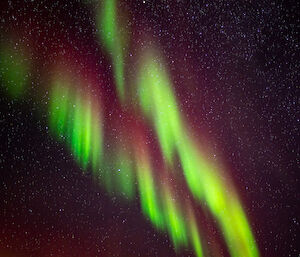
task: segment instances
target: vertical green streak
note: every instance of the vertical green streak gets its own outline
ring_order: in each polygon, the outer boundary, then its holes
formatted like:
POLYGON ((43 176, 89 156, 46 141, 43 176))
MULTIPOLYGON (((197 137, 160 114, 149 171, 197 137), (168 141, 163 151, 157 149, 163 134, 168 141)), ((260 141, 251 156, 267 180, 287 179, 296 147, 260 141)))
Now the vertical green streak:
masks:
POLYGON ((232 199, 228 207, 224 212, 224 215, 218 215, 219 222, 220 222, 224 232, 226 241, 229 246, 229 251, 230 249, 231 256, 238 257, 242 252, 246 256, 252 256, 256 257, 259 256, 258 250, 256 246, 255 241, 253 236, 245 214, 242 208, 236 199, 232 199), (238 236, 232 236, 236 234, 238 236))
POLYGON ((124 88, 124 54, 123 52, 125 48, 124 40, 120 31, 118 27, 116 6, 117 6, 116 0, 105 0, 102 6, 101 10, 98 14, 97 20, 98 26, 100 33, 100 38, 102 41, 104 46, 110 55, 112 60, 115 79, 116 84, 118 93, 121 100, 124 100, 125 95, 124 88))
POLYGON ((24 50, 18 49, 14 46, 7 44, 8 45, 0 45, 0 77, 1 83, 4 88, 7 92, 10 97, 17 98, 21 97, 24 93, 26 84, 27 84, 30 70, 29 68, 30 64, 28 59, 25 54, 24 50))
POLYGON ((99 111, 95 110, 93 112, 93 118, 91 121, 91 151, 90 149, 91 153, 90 152, 91 157, 92 169, 94 173, 98 173, 99 171, 100 165, 102 158, 101 154, 102 152, 102 133, 103 135, 101 124, 101 117, 99 111))
POLYGON ((83 108, 81 101, 81 100, 77 95, 76 103, 74 107, 74 117, 72 130, 71 149, 72 149, 75 156, 75 158, 79 163, 81 160, 82 154, 81 150, 82 148, 83 142, 82 138, 83 134, 83 108))
POLYGON ((116 0, 105 0, 103 4, 99 19, 99 26, 101 34, 101 37, 106 48, 111 52, 113 51, 115 47, 115 43, 117 39, 117 31, 116 10, 116 0))
POLYGON ((85 171, 90 163, 94 172, 98 172, 101 160, 102 134, 102 130, 100 125, 101 119, 101 114, 96 104, 92 102, 92 98, 78 93, 76 88, 71 88, 72 82, 69 78, 62 79, 60 78, 54 78, 50 95, 49 112, 49 123, 51 132, 61 140, 68 144, 72 153, 77 161, 85 171))
POLYGON ((193 213, 190 210, 190 214, 188 218, 189 227, 190 235, 193 247, 197 257, 203 257, 203 253, 200 236, 199 233, 196 221, 193 213))
POLYGON ((59 141, 60 140, 61 140, 64 135, 64 130, 65 132, 66 126, 67 114, 68 106, 70 103, 70 97, 68 88, 63 86, 59 81, 56 81, 53 85, 52 92, 50 96, 50 119, 49 117, 50 128, 53 132, 58 134, 59 141))
POLYGON ((182 146, 178 148, 179 155, 182 166, 187 183, 190 189, 194 196, 195 196, 200 200, 202 200, 203 194, 203 189, 201 185, 201 181, 203 177, 203 172, 207 171, 209 167, 206 167, 206 164, 201 156, 202 155, 198 155, 196 150, 195 149, 191 144, 189 140, 185 140, 185 142, 182 146))
POLYGON ((179 111, 177 107, 175 98, 171 89, 171 84, 161 64, 157 61, 155 61, 155 56, 150 55, 145 58, 145 62, 143 63, 138 76, 138 90, 141 107, 147 116, 154 121, 154 125, 156 129, 162 151, 170 165, 176 149, 176 144, 180 144, 181 140, 182 127, 181 124, 179 111))
POLYGON ((92 125, 92 115, 91 117, 92 112, 91 108, 92 108, 90 101, 89 100, 86 104, 85 109, 85 113, 83 113, 83 120, 84 118, 83 127, 83 139, 84 145, 83 143, 83 148, 82 152, 83 160, 82 160, 84 168, 87 168, 88 162, 90 157, 91 149, 92 145, 91 144, 92 133, 91 135, 92 125))
POLYGON ((154 180, 152 176, 151 171, 150 164, 144 160, 137 164, 137 170, 138 183, 140 195, 142 210, 145 216, 149 217, 150 221, 159 229, 164 229, 164 216, 161 205, 157 193, 157 188, 155 187, 154 180))
POLYGON ((185 247, 187 244, 187 234, 185 222, 182 214, 175 202, 175 200, 172 195, 168 189, 165 189, 164 202, 165 214, 168 231, 171 236, 173 243, 175 247, 175 250, 178 250, 180 246, 184 245, 185 247))

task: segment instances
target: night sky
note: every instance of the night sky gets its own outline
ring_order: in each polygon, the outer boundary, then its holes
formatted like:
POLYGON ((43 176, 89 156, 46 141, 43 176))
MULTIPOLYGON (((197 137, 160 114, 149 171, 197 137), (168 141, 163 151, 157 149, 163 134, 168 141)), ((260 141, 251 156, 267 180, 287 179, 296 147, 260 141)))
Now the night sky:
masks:
MULTIPOLYGON (((124 0, 116 1, 117 35, 112 44, 105 42, 105 25, 102 21, 104 1, 88 0, 54 1, 40 0, 5 0, 0 2, 0 248, 0 257, 97 256, 160 256, 197 256, 191 245, 176 247, 176 242, 168 228, 159 231, 143 209, 140 190, 147 178, 139 178, 139 162, 146 165, 148 158, 153 168, 153 180, 159 196, 162 191, 167 198, 158 197, 165 207, 169 195, 183 215, 184 224, 190 224, 191 218, 185 213, 185 205, 192 210, 200 232, 204 257, 238 256, 239 250, 229 250, 217 216, 211 214, 214 207, 209 197, 199 200, 183 174, 184 166, 184 151, 193 140, 207 158, 223 169, 216 175, 224 185, 223 191, 242 205, 258 249, 258 257, 300 257, 299 207, 300 203, 299 164, 299 30, 299 1, 252 1, 124 0), (76 111, 69 111, 67 115, 76 117, 77 109, 83 117, 91 110, 91 135, 85 149, 78 153, 75 142, 67 137, 79 129, 70 120, 61 125, 56 119, 52 84, 60 77, 64 77, 62 85, 58 83, 57 99, 63 90, 76 111), (170 95, 174 95, 181 122, 179 135, 185 139, 178 141, 178 135, 172 130, 175 148, 174 165, 168 166, 168 156, 164 150, 157 119, 161 111, 152 101, 162 99, 162 106, 167 103, 170 95), (146 89, 137 87, 135 81, 143 77, 143 53, 147 53, 155 49, 145 60, 153 58, 166 70, 170 87, 157 98, 148 93, 140 97, 146 89), (134 179, 132 191, 122 200, 122 190, 132 189, 121 184, 113 184, 123 170, 118 165, 119 152, 129 156, 134 179), (102 148, 97 153, 95 133, 97 129, 102 131, 102 148), (99 154, 95 164, 102 174, 95 173, 91 155, 99 154), (61 132, 59 125, 69 127, 61 132), (149 95, 151 100, 142 105, 149 95)), ((80 118, 79 127, 86 126, 86 119, 80 118)), ((204 181, 215 178, 203 175, 204 181)), ((174 113, 163 110, 169 116, 174 113)), ((190 229, 186 235, 190 239, 190 229)))

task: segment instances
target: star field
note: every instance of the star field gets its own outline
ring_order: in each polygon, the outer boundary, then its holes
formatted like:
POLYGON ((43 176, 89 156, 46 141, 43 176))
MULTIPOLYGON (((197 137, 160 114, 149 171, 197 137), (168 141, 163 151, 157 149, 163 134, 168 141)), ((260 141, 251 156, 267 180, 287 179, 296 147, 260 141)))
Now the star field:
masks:
MULTIPOLYGON (((117 36, 124 45, 112 43, 113 47, 105 45, 103 38, 104 25, 99 26, 97 17, 103 1, 88 0, 82 1, 4 1, 0 3, 0 236, 0 256, 197 256, 192 247, 183 247, 177 252, 173 230, 159 231, 154 225, 150 215, 145 214, 141 197, 128 187, 124 198, 131 198, 129 203, 120 199, 118 188, 103 175, 103 182, 96 180, 92 168, 85 168, 80 154, 73 149, 77 143, 68 139, 68 130, 55 130, 49 121, 51 110, 53 88, 49 86, 55 80, 66 82, 66 97, 74 110, 88 102, 91 107, 80 110, 85 118, 90 109, 100 117, 103 145, 98 150, 106 157, 99 169, 112 171, 117 181, 124 168, 115 153, 119 151, 127 158, 135 154, 135 142, 149 146, 150 159, 156 168, 170 157, 164 151, 155 119, 161 111, 151 107, 150 115, 141 102, 146 101, 135 88, 135 79, 143 78, 138 57, 151 48, 157 48, 161 58, 153 58, 154 62, 165 65, 172 88, 166 95, 175 95, 178 113, 172 109, 184 122, 181 126, 199 141, 215 162, 221 160, 226 174, 220 176, 220 182, 229 180, 240 200, 247 216, 261 257, 299 256, 299 130, 299 19, 297 15, 299 4, 295 1, 190 1, 186 0, 168 1, 118 1, 117 13, 121 13, 117 36), (6 62, 4 49, 16 49, 19 59, 10 54, 13 63, 6 62), (117 78, 124 68, 124 93, 120 93, 122 82, 117 78), (8 66, 15 67, 13 75, 7 74, 8 66), (26 75, 19 79, 18 75, 23 73, 22 67, 27 67, 26 75), (19 92, 9 86, 21 84, 19 92)), ((203 237, 204 256, 232 256, 224 238, 224 231, 217 225, 220 221, 210 213, 210 202, 197 205, 195 194, 184 181, 184 176, 166 175, 161 191, 171 188, 179 210, 184 210, 184 199, 190 202, 203 237)), ((76 112, 69 111, 65 123, 71 127, 76 112)), ((86 163, 93 161, 92 150, 86 153, 86 163)), ((179 170, 185 169, 183 160, 173 165, 179 170)), ((137 179, 132 184, 137 192, 141 182, 137 179)), ((178 148, 174 160, 183 158, 178 148)), ((172 101, 165 97, 162 103, 172 101)), ((81 124, 90 124, 85 119, 81 124)), ((156 101, 153 95, 150 102, 156 101)))

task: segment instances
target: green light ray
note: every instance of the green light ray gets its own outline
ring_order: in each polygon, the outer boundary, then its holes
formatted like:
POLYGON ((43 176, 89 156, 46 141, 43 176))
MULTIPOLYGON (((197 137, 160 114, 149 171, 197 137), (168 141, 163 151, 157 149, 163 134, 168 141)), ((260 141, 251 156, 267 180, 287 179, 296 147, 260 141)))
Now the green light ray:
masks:
POLYGON ((196 147, 189 139, 185 139, 186 144, 179 149, 179 154, 187 182, 193 194, 198 200, 206 202, 211 212, 217 219, 224 233, 226 241, 232 256, 237 257, 237 256, 254 257, 259 256, 258 252, 252 232, 246 217, 238 200, 233 201, 236 197, 234 193, 229 193, 226 189, 226 185, 219 178, 216 168, 209 163, 208 161, 201 157, 201 153, 196 151, 196 147))
POLYGON ((83 113, 83 134, 82 139, 84 143, 83 145, 82 154, 83 157, 82 160, 84 168, 86 169, 90 158, 91 158, 91 150, 92 146, 91 142, 92 136, 92 108, 91 103, 92 102, 88 101, 85 108, 86 109, 86 113, 83 113))
POLYGON ((72 88, 73 82, 68 78, 63 78, 56 77, 53 81, 50 95, 49 112, 49 123, 52 134, 56 136, 59 141, 65 142, 69 145, 70 149, 76 160, 85 171, 91 164, 93 172, 98 172, 101 160, 102 144, 101 114, 98 108, 97 104, 93 103, 91 97, 80 94, 74 86, 72 88))
POLYGON ((188 225, 191 239, 193 248, 194 248, 194 251, 197 257, 203 257, 203 251, 201 242, 200 235, 195 217, 193 212, 190 209, 188 217, 188 225))
POLYGON ((99 36, 104 46, 111 57, 113 65, 113 70, 119 98, 123 101, 125 99, 124 76, 124 52, 126 48, 126 36, 128 35, 127 31, 123 25, 121 32, 120 24, 117 19, 117 0, 105 0, 102 5, 101 11, 98 12, 97 20, 97 24, 100 32, 99 36))
POLYGON ((181 139, 182 128, 180 118, 180 113, 177 107, 175 98, 171 89, 171 84, 164 68, 154 55, 148 54, 145 58, 138 76, 138 91, 141 107, 149 119, 153 120, 156 129, 163 154, 171 165, 176 148, 176 144, 180 144, 182 140, 181 139))
POLYGON ((170 235, 176 251, 182 246, 187 246, 188 240, 187 233, 187 229, 185 223, 185 221, 179 207, 177 205, 175 201, 176 201, 173 197, 173 195, 165 186, 164 191, 164 213, 168 231, 170 235))
POLYGON ((142 160, 137 163, 137 172, 138 184, 141 202, 142 210, 145 216, 149 217, 150 221, 155 225, 155 227, 161 230, 165 228, 165 222, 163 210, 162 206, 157 193, 158 188, 156 188, 150 165, 147 160, 142 160))
POLYGON ((72 129, 71 144, 71 148, 75 157, 75 158, 80 164, 81 159, 83 156, 81 151, 84 143, 82 138, 83 134, 83 122, 84 108, 78 95, 75 100, 76 104, 74 105, 73 124, 72 129))
POLYGON ((103 134, 102 125, 102 116, 100 110, 96 109, 100 107, 96 107, 92 108, 92 116, 91 125, 92 123, 91 130, 91 154, 90 152, 91 157, 92 169, 95 174, 99 173, 100 164, 101 164, 103 158, 102 157, 103 134))
POLYGON ((56 81, 53 85, 50 97, 51 101, 49 106, 50 116, 49 118, 50 128, 54 134, 56 132, 58 136, 58 139, 61 140, 65 133, 66 127, 67 116, 69 105, 71 100, 70 93, 68 89, 68 87, 63 86, 60 81, 56 81))
POLYGON ((225 238, 231 254, 231 256, 236 257, 243 255, 244 256, 254 257, 258 257, 259 253, 253 236, 248 222, 245 214, 242 208, 236 198, 230 201, 229 207, 224 210, 224 214, 222 215, 218 212, 218 219, 224 232, 225 238))

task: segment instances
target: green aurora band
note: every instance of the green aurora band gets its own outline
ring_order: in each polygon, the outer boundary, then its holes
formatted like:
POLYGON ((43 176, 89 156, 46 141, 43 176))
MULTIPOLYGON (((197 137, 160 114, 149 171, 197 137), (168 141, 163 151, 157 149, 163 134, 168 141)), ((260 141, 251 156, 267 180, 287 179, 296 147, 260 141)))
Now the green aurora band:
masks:
POLYGON ((185 247, 191 242, 198 257, 203 257, 202 250, 198 228, 195 223, 191 219, 188 225, 187 222, 185 212, 177 202, 174 192, 170 189, 170 185, 167 184, 165 178, 163 183, 159 183, 154 177, 153 171, 150 160, 149 152, 146 145, 144 144, 145 140, 143 140, 135 145, 136 149, 136 158, 138 182, 142 210, 144 215, 148 217, 152 224, 160 231, 168 232, 175 248, 175 252, 179 252, 180 248, 185 247))
MULTIPOLYGON (((140 71, 137 77, 137 88, 139 99, 141 109, 154 125, 159 141, 162 152, 167 161, 173 166, 172 162, 175 158, 175 154, 178 154, 188 186, 195 198, 201 202, 205 202, 214 216, 216 217, 223 232, 232 257, 255 257, 259 256, 255 241, 245 214, 241 205, 235 193, 229 193, 227 189, 228 185, 224 183, 218 175, 218 171, 214 165, 208 161, 198 149, 191 137, 188 136, 188 131, 183 124, 181 116, 176 103, 175 96, 172 90, 170 81, 162 63, 154 53, 149 52, 142 58, 140 71)), ((196 252, 200 251, 195 241, 193 244, 196 252)))
MULTIPOLYGON (((184 208, 182 199, 176 202, 175 193, 168 184, 160 183, 155 177, 152 163, 145 142, 133 145, 135 152, 134 156, 122 150, 118 144, 112 153, 102 156, 102 145, 101 112, 94 111, 95 107, 89 96, 85 97, 71 90, 71 79, 54 78, 52 90, 49 113, 50 128, 60 140, 66 141, 78 163, 86 170, 91 163, 93 172, 110 194, 120 196, 131 201, 139 194, 142 212, 159 231, 168 233, 174 245, 176 252, 182 247, 192 246, 197 257, 203 257, 204 253, 199 230, 192 206, 184 208)), ((150 50, 143 55, 139 64, 139 71, 136 77, 136 90, 140 109, 154 127, 165 163, 169 170, 175 170, 176 160, 180 162, 187 185, 195 199, 202 204, 206 205, 219 224, 232 257, 258 257, 259 253, 248 221, 237 195, 232 189, 232 185, 222 180, 218 168, 206 158, 190 135, 182 119, 167 70, 154 50, 150 50)), ((124 56, 125 46, 116 16, 116 0, 105 0, 97 19, 101 39, 105 48, 111 56, 118 95, 121 102, 125 101, 124 74, 124 56)))
POLYGON ((141 106, 145 114, 148 118, 153 120, 156 131, 158 136, 162 151, 164 156, 171 165, 176 148, 176 142, 182 142, 182 132, 183 130, 181 126, 179 111, 177 107, 175 98, 171 90, 171 84, 163 66, 155 61, 148 61, 153 60, 151 56, 147 56, 143 59, 140 71, 138 75, 138 94, 141 106))
POLYGON ((51 131, 59 141, 63 141, 67 143, 76 160, 84 170, 87 169, 88 165, 92 166, 92 169, 96 171, 100 166, 102 147, 101 113, 96 103, 92 101, 91 97, 83 96, 79 92, 74 93, 71 80, 55 77, 53 81, 50 98, 49 111, 49 122, 51 131))

